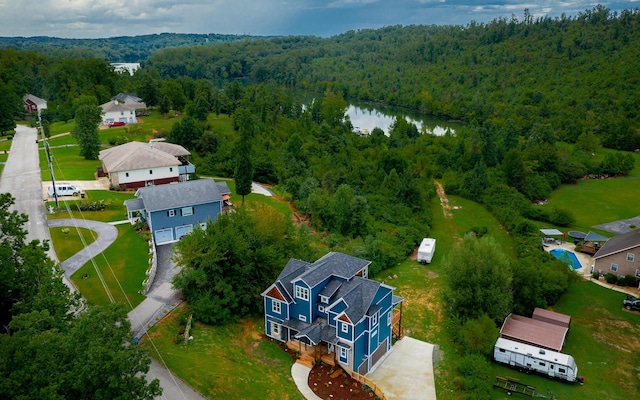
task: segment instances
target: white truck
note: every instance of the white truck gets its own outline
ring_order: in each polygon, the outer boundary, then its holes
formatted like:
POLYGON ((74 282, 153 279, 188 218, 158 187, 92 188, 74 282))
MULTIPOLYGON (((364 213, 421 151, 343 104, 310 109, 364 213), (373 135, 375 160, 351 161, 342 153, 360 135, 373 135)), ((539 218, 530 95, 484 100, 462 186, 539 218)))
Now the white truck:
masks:
POLYGON ((55 188, 55 192, 53 185, 48 187, 48 194, 50 198, 53 198, 55 194, 59 197, 64 196, 78 196, 82 193, 76 186, 66 183, 56 183, 55 188))
POLYGON ((423 238, 423 239, 418 249, 417 261, 423 264, 430 263, 434 254, 436 245, 436 239, 432 238, 423 238))
POLYGON ((533 371, 547 376, 572 382, 584 382, 584 378, 578 375, 578 368, 573 357, 569 355, 514 341, 504 338, 498 338, 494 348, 494 359, 498 362, 523 371, 533 371))

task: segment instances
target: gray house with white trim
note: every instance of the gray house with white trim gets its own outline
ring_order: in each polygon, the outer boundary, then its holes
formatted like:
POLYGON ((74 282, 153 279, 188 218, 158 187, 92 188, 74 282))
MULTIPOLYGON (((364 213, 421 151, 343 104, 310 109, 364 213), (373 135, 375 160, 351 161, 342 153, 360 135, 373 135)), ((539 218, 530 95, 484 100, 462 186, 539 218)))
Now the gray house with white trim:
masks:
POLYGON ((216 182, 212 179, 203 179, 163 185, 144 187, 137 190, 135 199, 125 201, 129 220, 134 223, 139 219, 146 221, 153 236, 153 240, 156 245, 175 242, 198 226, 204 228, 209 221, 214 222, 223 211, 225 202, 224 197, 228 197, 230 190, 225 182, 216 182))

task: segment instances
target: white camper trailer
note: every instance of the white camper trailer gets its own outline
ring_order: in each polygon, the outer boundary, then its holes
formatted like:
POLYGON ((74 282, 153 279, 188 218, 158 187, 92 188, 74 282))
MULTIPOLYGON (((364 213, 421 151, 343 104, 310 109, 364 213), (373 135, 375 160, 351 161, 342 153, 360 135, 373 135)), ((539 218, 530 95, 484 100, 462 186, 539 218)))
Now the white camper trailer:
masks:
POLYGON ((498 338, 494 348, 494 359, 498 362, 511 366, 518 369, 529 371, 534 371, 547 376, 572 382, 583 382, 583 377, 578 376, 578 368, 572 356, 503 338, 498 338))
POLYGON ((424 238, 421 243, 418 250, 417 261, 423 264, 430 263, 434 254, 436 245, 436 239, 432 238, 424 238))

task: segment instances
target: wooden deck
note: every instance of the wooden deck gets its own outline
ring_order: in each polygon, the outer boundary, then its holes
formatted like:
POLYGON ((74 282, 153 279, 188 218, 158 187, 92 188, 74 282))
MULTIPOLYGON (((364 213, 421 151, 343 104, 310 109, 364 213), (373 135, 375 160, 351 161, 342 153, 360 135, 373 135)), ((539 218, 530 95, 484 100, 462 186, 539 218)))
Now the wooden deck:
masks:
POLYGON ((311 346, 296 340, 291 340, 286 343, 288 349, 297 352, 298 356, 297 362, 310 368, 312 368, 315 361, 321 361, 328 365, 335 366, 335 353, 328 353, 328 348, 324 345, 311 346))

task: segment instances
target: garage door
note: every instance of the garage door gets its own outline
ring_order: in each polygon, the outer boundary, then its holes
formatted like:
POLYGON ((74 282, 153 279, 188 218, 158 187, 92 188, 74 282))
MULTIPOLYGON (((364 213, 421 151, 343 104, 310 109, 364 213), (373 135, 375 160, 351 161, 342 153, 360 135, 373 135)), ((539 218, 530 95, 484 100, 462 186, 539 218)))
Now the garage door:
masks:
POLYGON ((176 239, 180 239, 183 236, 187 234, 192 231, 192 225, 186 225, 182 226, 176 227, 176 239))
POLYGON ((156 245, 168 242, 173 241, 173 236, 171 227, 167 229, 157 230, 154 233, 155 241, 156 245))

